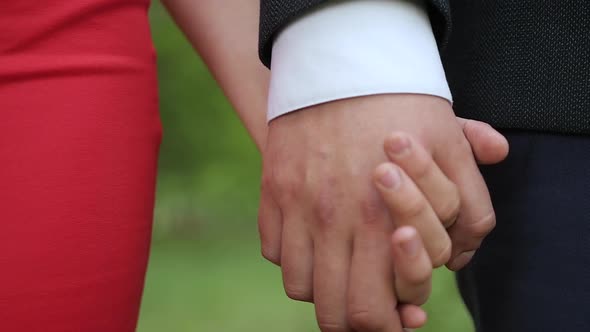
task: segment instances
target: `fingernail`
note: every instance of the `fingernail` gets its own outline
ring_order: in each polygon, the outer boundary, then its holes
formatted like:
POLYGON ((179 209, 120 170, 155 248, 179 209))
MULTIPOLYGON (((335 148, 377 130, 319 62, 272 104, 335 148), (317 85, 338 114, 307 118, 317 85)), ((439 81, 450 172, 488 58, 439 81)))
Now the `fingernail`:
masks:
POLYGON ((399 172, 396 167, 388 166, 387 169, 382 172, 379 177, 379 182, 384 186, 391 189, 395 189, 400 183, 401 182, 401 178, 399 172))
POLYGON ((467 265, 471 260, 476 252, 477 251, 467 251, 469 252, 464 252, 455 257, 449 264, 449 268, 452 270, 456 271, 461 269, 467 265))
POLYGON ((409 149, 410 145, 410 141, 406 135, 396 134, 390 137, 387 142, 387 150, 392 154, 396 155, 400 155, 402 154, 409 149))
POLYGON ((406 238, 402 241, 401 240, 400 246, 404 253, 409 257, 415 257, 419 252, 420 247, 420 243, 416 235, 416 231, 412 228, 408 228, 408 230, 403 230, 408 234, 404 234, 406 238))

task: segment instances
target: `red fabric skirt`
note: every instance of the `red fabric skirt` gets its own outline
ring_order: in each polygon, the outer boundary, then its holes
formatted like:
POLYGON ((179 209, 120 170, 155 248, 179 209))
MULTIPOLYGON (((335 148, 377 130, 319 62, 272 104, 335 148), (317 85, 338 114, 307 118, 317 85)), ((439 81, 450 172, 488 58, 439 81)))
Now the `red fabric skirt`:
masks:
POLYGON ((151 232, 158 147, 161 139, 161 128, 157 105, 157 87, 154 52, 151 41, 147 16, 149 2, 145 0, 15 0, 0 2, 0 331, 53 332, 77 331, 92 332, 134 331, 136 325, 148 255, 151 232))

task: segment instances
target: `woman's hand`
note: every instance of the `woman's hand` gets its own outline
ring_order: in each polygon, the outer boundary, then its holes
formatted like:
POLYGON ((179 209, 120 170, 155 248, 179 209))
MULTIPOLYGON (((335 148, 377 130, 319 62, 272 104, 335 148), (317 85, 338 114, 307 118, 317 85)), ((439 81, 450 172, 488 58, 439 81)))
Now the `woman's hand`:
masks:
POLYGON ((399 304, 397 308, 403 327, 413 329, 420 328, 426 323, 427 315, 421 307, 429 296, 431 291, 432 265, 420 236, 416 229, 410 226, 402 226, 394 231, 391 239, 392 245, 391 251, 394 269, 395 291, 399 302, 404 304, 399 304))

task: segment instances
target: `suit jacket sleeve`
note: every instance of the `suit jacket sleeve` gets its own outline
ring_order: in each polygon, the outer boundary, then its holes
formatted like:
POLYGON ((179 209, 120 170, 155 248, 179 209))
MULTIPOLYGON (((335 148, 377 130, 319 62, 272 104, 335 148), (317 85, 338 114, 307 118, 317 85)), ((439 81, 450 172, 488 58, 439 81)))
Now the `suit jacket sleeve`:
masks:
MULTIPOLYGON (((273 39, 279 31, 290 22, 305 14, 307 12, 320 6, 330 0, 261 0, 260 17, 259 44, 259 53, 261 61, 270 68, 273 39)), ((438 46, 442 49, 446 43, 451 27, 449 0, 427 0, 429 15, 432 25, 434 34, 437 40, 438 46)))

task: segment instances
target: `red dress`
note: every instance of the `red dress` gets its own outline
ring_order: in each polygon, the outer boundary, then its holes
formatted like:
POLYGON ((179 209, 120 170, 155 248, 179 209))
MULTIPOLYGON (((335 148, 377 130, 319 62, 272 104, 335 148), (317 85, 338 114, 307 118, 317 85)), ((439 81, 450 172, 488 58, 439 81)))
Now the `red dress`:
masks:
POLYGON ((0 0, 0 331, 53 332, 84 331, 116 332, 135 330, 142 291, 150 240, 157 158, 161 129, 157 105, 157 87, 154 55, 147 17, 149 0, 0 0))

